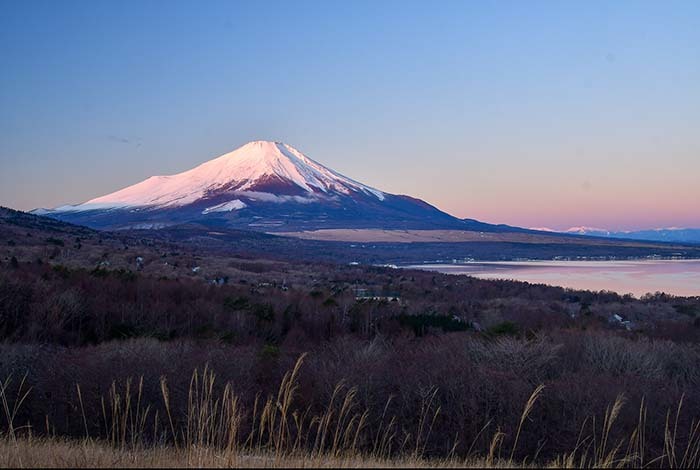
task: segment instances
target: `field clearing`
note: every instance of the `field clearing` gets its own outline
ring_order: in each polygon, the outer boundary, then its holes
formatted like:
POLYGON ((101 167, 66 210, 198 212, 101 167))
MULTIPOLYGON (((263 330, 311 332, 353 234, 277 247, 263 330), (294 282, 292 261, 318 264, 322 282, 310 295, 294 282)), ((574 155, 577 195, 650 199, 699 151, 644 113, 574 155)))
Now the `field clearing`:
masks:
MULTIPOLYGON (((455 230, 394 230, 372 229, 321 229, 321 230, 286 232, 275 232, 276 235, 319 241, 335 241, 365 243, 448 243, 471 242, 498 242, 548 244, 577 244, 601 246, 653 247, 660 245, 650 242, 614 239, 610 240, 588 237, 563 236, 529 233, 510 233, 455 230)), ((674 245, 665 245, 668 249, 674 245)))

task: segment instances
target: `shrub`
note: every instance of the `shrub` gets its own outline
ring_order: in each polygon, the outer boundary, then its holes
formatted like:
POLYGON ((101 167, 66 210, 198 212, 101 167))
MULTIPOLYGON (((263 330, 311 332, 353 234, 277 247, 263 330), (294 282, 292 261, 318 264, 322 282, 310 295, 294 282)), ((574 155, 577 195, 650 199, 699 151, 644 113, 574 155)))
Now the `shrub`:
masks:
POLYGON ((51 237, 50 237, 46 239, 46 241, 47 243, 63 247, 65 244, 63 240, 57 238, 51 237))
POLYGON ((468 325, 462 321, 452 316, 432 314, 406 315, 401 314, 395 317, 402 326, 407 326, 411 328, 416 336, 421 336, 425 335, 429 328, 438 328, 446 332, 465 331, 469 329, 468 325))
POLYGON ((493 326, 487 329, 486 334, 493 337, 504 336, 515 336, 520 332, 518 327, 515 323, 508 321, 504 321, 493 326))

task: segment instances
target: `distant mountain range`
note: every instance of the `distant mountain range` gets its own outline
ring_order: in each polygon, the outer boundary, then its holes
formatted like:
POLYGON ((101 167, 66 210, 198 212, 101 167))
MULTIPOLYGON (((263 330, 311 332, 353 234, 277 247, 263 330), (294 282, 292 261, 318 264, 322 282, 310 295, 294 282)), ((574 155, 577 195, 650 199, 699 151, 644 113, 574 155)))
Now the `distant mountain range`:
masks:
POLYGON ((573 227, 564 231, 557 231, 546 228, 534 228, 531 230, 546 231, 557 233, 581 235, 622 239, 652 241, 681 243, 687 243, 700 244, 700 229, 694 228, 664 228, 630 231, 611 231, 604 229, 588 227, 573 227))
POLYGON ((54 209, 36 209, 35 214, 46 215, 65 221, 98 229, 159 228, 186 223, 200 223, 208 226, 258 230, 268 232, 341 228, 419 229, 442 229, 528 232, 524 229, 456 218, 419 199, 404 195, 394 195, 358 182, 322 165, 288 144, 266 141, 255 141, 185 172, 170 176, 155 176, 113 193, 76 205, 61 206, 54 209))

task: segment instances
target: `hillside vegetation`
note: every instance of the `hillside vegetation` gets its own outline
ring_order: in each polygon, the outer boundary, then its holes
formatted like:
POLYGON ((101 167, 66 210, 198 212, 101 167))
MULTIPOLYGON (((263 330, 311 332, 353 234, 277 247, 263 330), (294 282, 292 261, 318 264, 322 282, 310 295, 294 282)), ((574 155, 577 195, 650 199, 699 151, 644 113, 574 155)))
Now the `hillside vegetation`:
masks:
POLYGON ((0 224, 0 427, 0 466, 122 466, 331 465, 468 465, 667 466, 697 466, 700 407, 700 299, 654 294, 640 299, 608 292, 589 292, 507 281, 490 281, 411 270, 289 261, 198 250, 172 242, 86 230, 65 224, 43 225, 29 217, 0 224))

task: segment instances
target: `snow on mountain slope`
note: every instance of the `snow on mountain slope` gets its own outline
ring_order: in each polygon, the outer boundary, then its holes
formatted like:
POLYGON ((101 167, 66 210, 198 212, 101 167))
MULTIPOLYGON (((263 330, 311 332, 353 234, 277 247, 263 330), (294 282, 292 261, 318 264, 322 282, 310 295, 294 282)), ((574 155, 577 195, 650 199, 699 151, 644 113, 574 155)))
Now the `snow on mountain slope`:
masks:
MULTIPOLYGON (((240 194, 254 198, 256 194, 260 200, 268 199, 275 202, 270 196, 281 197, 286 196, 310 200, 337 195, 350 195, 360 193, 374 197, 380 201, 385 199, 384 193, 346 177, 320 164, 289 145, 277 142, 255 141, 185 172, 170 176, 153 176, 139 183, 110 194, 90 200, 82 204, 55 208, 61 212, 145 207, 152 208, 166 208, 183 206, 214 195, 223 193, 240 194)), ((231 207, 238 210, 243 207, 231 207)))
POLYGON ((606 236, 610 235, 610 231, 603 229, 599 228, 582 226, 572 227, 562 232, 565 233, 575 234, 582 235, 587 235, 606 236))
POLYGON ((202 211, 202 214, 206 214, 214 212, 229 212, 235 210, 240 210, 246 208, 247 206, 245 203, 237 199, 236 200, 230 201, 210 207, 209 207, 202 211))

